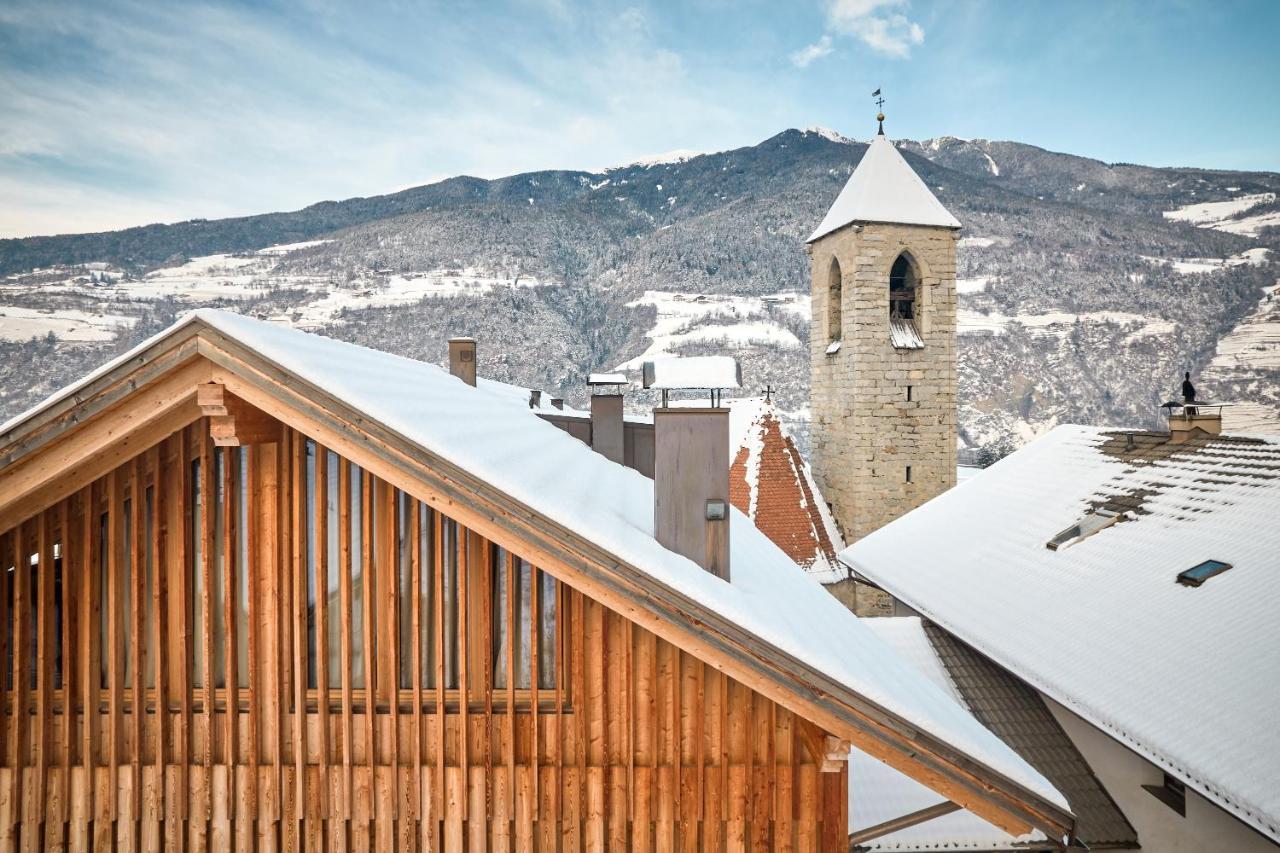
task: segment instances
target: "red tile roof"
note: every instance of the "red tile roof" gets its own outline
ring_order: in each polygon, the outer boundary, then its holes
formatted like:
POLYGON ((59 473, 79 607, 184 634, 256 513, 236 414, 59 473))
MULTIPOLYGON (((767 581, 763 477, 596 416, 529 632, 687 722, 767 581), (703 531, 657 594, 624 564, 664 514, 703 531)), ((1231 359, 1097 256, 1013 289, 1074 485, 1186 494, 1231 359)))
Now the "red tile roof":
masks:
POLYGON ((793 439, 786 431, 774 406, 761 400, 745 400, 733 402, 737 449, 730 469, 730 501, 751 518, 761 531, 799 565, 826 582, 844 577, 848 574, 836 560, 836 553, 844 547, 839 532, 793 439))

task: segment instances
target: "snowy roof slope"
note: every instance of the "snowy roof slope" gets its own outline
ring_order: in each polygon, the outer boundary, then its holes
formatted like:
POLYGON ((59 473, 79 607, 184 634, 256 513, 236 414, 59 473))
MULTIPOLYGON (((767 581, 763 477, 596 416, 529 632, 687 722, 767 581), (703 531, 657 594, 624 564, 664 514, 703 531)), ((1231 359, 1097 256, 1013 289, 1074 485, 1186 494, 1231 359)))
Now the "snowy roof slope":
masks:
MULTIPOLYGON (((866 754, 854 750, 850 756, 849 791, 849 829, 852 833, 946 801, 932 790, 866 754)), ((932 851, 940 848, 988 850, 1023 849, 1034 841, 1045 841, 1045 836, 1037 831, 1016 838, 965 809, 865 842, 867 849, 893 851, 932 851)), ((918 617, 867 618, 861 622, 905 660, 960 704, 964 702, 934 650, 918 617)))
MULTIPOLYGON (((437 366, 212 309, 200 309, 93 374, 97 376, 134 357, 158 339, 200 322, 357 410, 366 417, 458 467, 707 608, 1050 803, 1066 810, 1066 800, 1035 770, 924 677, 905 665, 832 596, 809 578, 738 511, 731 512, 733 583, 728 583, 658 544, 653 534, 653 483, 637 472, 609 461, 566 433, 497 395, 470 387, 437 366)), ((88 383, 84 379, 0 429, 6 431, 88 383)))
POLYGON ((1138 434, 1130 451, 1122 433, 1064 425, 998 463, 959 489, 948 492, 845 549, 841 559, 956 636, 1274 839, 1280 837, 1280 651, 1280 439, 1230 436, 1196 438, 1173 446, 1162 435, 1138 434), (1057 551, 1046 549, 1046 542, 1080 520, 1090 507, 1125 512, 1131 517, 1057 551), (1174 582, 1177 574, 1209 558, 1232 563, 1233 568, 1194 589, 1174 582))
POLYGON ((856 222, 880 222, 958 228, 962 225, 939 201, 906 161, 894 145, 884 135, 877 135, 869 145, 862 159, 820 224, 806 242, 812 242, 827 234, 856 222))

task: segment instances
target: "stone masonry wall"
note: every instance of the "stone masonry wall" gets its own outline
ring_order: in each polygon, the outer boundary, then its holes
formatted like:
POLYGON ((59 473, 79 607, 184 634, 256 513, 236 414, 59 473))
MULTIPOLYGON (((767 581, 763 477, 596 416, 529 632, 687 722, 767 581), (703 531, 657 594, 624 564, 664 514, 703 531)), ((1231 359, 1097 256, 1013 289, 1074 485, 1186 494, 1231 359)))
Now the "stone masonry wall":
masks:
POLYGON ((815 477, 848 542, 854 542, 954 485, 957 441, 956 376, 955 231, 943 228, 872 223, 847 227, 826 236, 810 246, 812 282, 811 366, 812 455, 815 477), (914 320, 925 344, 924 349, 897 349, 891 346, 889 328, 889 273, 903 249, 912 254, 920 280, 914 320), (842 343, 838 352, 828 355, 827 304, 829 273, 833 255, 841 266, 842 343), (911 465, 913 482, 906 482, 906 466, 911 465), (906 386, 912 386, 912 401, 907 400, 906 386))

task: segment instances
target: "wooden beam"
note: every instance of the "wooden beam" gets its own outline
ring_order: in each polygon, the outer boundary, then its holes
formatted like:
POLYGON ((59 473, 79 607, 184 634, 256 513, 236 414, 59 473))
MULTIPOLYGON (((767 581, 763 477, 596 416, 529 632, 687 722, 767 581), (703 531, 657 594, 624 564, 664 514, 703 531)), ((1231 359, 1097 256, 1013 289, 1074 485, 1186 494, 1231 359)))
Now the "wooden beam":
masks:
MULTIPOLYGON (((57 441, 23 453, 20 458, 0 457, 0 529, 6 529, 54 504, 127 461, 200 416, 200 411, 194 400, 196 381, 207 376, 211 368, 206 361, 188 361, 169 375, 157 378, 152 385, 137 389, 133 397, 119 399, 115 407, 80 425, 79 429, 63 431, 57 441)), ((71 411, 66 417, 78 416, 79 412, 71 411)))
POLYGON ((806 751, 814 763, 820 763, 824 760, 825 752, 825 746, 822 733, 815 725, 801 718, 797 723, 797 734, 806 751))
POLYGON ((850 833, 849 838, 850 845, 861 845, 878 838, 961 810, 961 805, 947 801, 850 833))
POLYGON ((122 409, 117 405, 125 398, 134 398, 136 390, 146 387, 197 356, 196 329, 185 329, 171 339, 156 343, 155 347, 98 375, 89 383, 48 403, 0 435, 0 469, 4 469, 25 457, 59 440, 66 434, 80 429, 108 411, 127 417, 147 414, 134 404, 122 409))
POLYGON ((214 382, 198 384, 196 391, 196 401, 203 415, 210 419, 210 433, 215 446, 236 447, 264 443, 274 443, 280 441, 281 423, 227 391, 223 384, 214 382))
POLYGON ((826 735, 823 742, 824 746, 824 751, 821 763, 821 770, 825 773, 838 773, 846 766, 852 745, 848 739, 842 739, 832 735, 826 735))

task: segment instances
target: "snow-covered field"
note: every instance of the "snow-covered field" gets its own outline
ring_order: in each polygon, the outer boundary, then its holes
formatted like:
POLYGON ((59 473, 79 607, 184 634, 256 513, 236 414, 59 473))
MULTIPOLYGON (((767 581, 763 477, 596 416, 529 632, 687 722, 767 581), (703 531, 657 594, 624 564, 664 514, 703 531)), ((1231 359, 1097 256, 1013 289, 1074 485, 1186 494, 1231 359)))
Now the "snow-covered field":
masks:
POLYGON ((1210 369, 1261 369, 1280 370, 1280 284, 1267 288, 1256 309, 1225 337, 1220 340, 1214 357, 1210 364, 1210 369))
POLYGON ((956 294, 970 294, 982 292, 986 290, 991 280, 991 276, 978 276, 970 278, 956 278, 956 294))
POLYGON ((1176 272, 1183 274, 1201 274, 1244 265, 1261 265, 1267 261, 1271 250, 1264 248, 1253 248, 1227 258, 1174 258, 1166 259, 1142 255, 1143 260, 1154 265, 1169 263, 1176 272))
POLYGON ((1276 201, 1276 193, 1256 193, 1219 201, 1199 203, 1164 212, 1163 216, 1170 220, 1187 222, 1194 225, 1246 236, 1256 236, 1263 227, 1280 226, 1280 211, 1270 211, 1246 217, 1242 215, 1256 207, 1276 201))
POLYGON ((1231 432, 1276 434, 1280 427, 1280 409, 1277 405, 1275 376, 1280 369, 1280 281, 1265 290, 1255 310, 1238 324, 1229 334, 1220 340, 1214 356, 1205 372, 1206 379, 1231 382, 1237 390, 1234 400, 1223 411, 1224 430, 1231 432))
POLYGON ((629 307, 653 306, 657 312, 655 324, 646 334, 651 343, 642 354, 617 366, 617 370, 639 370, 645 360, 671 354, 682 344, 693 342, 722 341, 729 347, 740 349, 758 344, 793 347, 800 347, 800 341, 792 332, 767 316, 765 310, 767 305, 808 318, 810 311, 810 295, 797 292, 785 292, 762 297, 725 296, 675 292, 647 291, 641 298, 629 303, 629 307))
POLYGON ((459 271, 439 270, 405 276, 395 275, 388 277, 384 284, 374 284, 351 289, 331 289, 321 298, 295 309, 287 318, 290 324, 302 329, 313 329, 341 321, 340 313, 345 310, 413 304, 427 298, 482 295, 495 288, 506 286, 532 287, 547 283, 530 277, 522 277, 517 280, 494 277, 472 269, 459 271))
POLYGON ((958 334, 1003 334, 1010 323, 1017 322, 1035 335, 1062 337, 1069 333, 1076 322, 1089 323, 1114 323, 1134 327, 1126 340, 1133 340, 1144 336, 1170 334, 1176 326, 1170 321, 1124 312, 1090 312, 1079 314, 1052 312, 1041 314, 1022 314, 1009 316, 996 312, 985 314, 969 309, 958 309, 957 314, 957 324, 958 334))
POLYGON ((286 272, 279 264, 285 255, 329 242, 319 240, 275 246, 240 255, 218 254, 193 258, 179 266, 160 269, 134 279, 106 264, 89 264, 57 270, 44 270, 33 276, 10 276, 0 281, 0 339, 20 341, 52 332, 62 341, 75 343, 111 340, 117 328, 137 322, 130 309, 140 314, 152 301, 169 298, 194 306, 259 297, 274 289, 286 289, 302 293, 301 301, 290 310, 270 317, 274 321, 310 330, 342 321, 343 310, 411 304, 423 299, 482 294, 499 287, 532 287, 550 283, 530 277, 511 278, 475 268, 431 270, 394 275, 374 270, 355 280, 339 284, 333 277, 286 272), (99 305, 106 303, 120 314, 100 314, 74 308, 39 310, 23 307, 33 294, 62 296, 99 305))
POLYGON ((123 315, 97 314, 76 310, 53 310, 37 309, 14 306, 0 306, 0 339, 11 341, 22 341, 45 336, 51 332, 62 341, 79 343, 90 342, 102 342, 112 340, 120 329, 130 327, 136 322, 136 318, 123 315))

